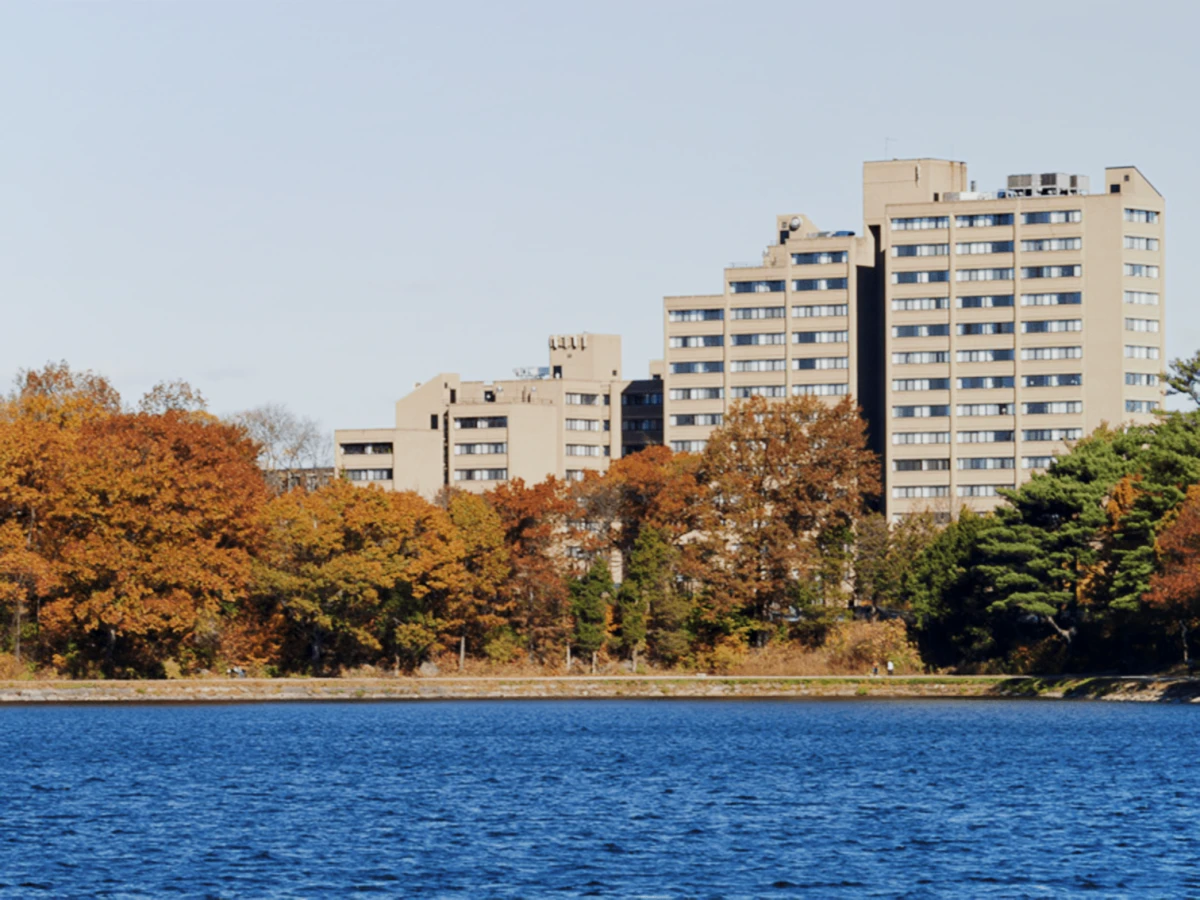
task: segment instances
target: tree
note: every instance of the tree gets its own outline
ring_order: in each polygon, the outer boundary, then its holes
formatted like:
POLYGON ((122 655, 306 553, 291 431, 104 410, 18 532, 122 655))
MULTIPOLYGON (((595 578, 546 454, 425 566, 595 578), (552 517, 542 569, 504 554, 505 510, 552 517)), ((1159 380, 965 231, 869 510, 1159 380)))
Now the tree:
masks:
POLYGON ((166 382, 159 382, 139 400, 138 411, 152 415, 160 415, 170 411, 189 413, 204 413, 207 409, 207 401, 201 393, 185 381, 175 380, 166 382))
POLYGON ((1178 358, 1170 362, 1169 371, 1165 377, 1169 395, 1183 395, 1188 397, 1196 407, 1200 407, 1200 350, 1189 358, 1178 358))
POLYGON ((1200 486, 1193 486, 1188 490, 1186 500, 1175 518, 1159 535, 1156 545, 1160 568, 1152 577, 1145 599, 1152 607, 1162 610, 1178 624, 1184 664, 1190 663, 1189 636, 1200 616, 1200 486))
POLYGON ((80 429, 67 492, 73 497, 68 509, 57 512, 51 526, 59 530, 58 561, 61 586, 53 600, 42 608, 47 638, 57 647, 59 664, 76 670, 98 664, 110 676, 120 671, 155 673, 168 658, 183 664, 210 661, 218 641, 222 616, 232 614, 245 595, 260 534, 258 517, 266 492, 253 460, 257 449, 234 427, 172 410, 162 415, 118 414, 85 423, 80 429))
POLYGON ((260 446, 259 464, 266 471, 274 471, 331 465, 331 445, 314 419, 299 417, 281 404, 270 403, 235 415, 232 421, 244 428, 249 437, 260 446))
POLYGON ((570 583, 571 613, 574 619, 572 642, 582 652, 591 656, 591 669, 594 675, 597 654, 607 641, 610 606, 614 597, 615 589, 608 562, 604 557, 595 560, 584 575, 570 583))
POLYGON ((511 600, 501 599, 501 589, 510 573, 510 555, 505 543, 505 533, 499 514, 483 496, 460 490, 449 490, 442 496, 442 502, 463 546, 463 561, 467 582, 461 602, 449 611, 450 626, 459 630, 464 654, 469 646, 477 653, 482 652, 487 635, 496 629, 503 627, 511 610, 511 600))
POLYGON ((905 516, 893 526, 888 523, 885 517, 877 513, 865 516, 858 522, 855 538, 854 593, 856 604, 897 608, 907 605, 914 564, 922 552, 937 537, 938 529, 933 512, 926 511, 905 516))
POLYGON ((717 602, 717 611, 739 611, 753 619, 761 642, 803 593, 826 602, 841 593, 840 568, 832 583, 819 579, 824 560, 820 543, 840 553, 843 539, 864 511, 864 500, 879 492, 878 460, 866 447, 865 424, 848 397, 831 407, 814 397, 805 396, 772 403, 757 397, 735 405, 726 415, 724 425, 712 433, 701 461, 699 479, 707 488, 701 516, 704 554, 711 567, 710 589, 717 602))
POLYGON ((621 632, 621 645, 629 655, 636 672, 638 653, 649 645, 658 658, 673 665, 685 656, 689 648, 689 636, 686 630, 686 624, 691 612, 691 602, 677 590, 675 564, 680 552, 669 543, 664 531, 653 527, 642 527, 625 566, 624 580, 618 595, 621 632))

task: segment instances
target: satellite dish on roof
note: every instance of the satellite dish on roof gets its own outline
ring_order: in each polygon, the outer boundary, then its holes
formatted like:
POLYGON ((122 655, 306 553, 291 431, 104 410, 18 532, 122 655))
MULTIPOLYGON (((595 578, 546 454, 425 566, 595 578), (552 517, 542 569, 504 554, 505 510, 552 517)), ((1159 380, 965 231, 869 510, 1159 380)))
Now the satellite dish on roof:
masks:
POLYGON ((789 225, 790 225, 790 230, 794 231, 798 229, 802 223, 802 219, 798 216, 791 218, 789 225))

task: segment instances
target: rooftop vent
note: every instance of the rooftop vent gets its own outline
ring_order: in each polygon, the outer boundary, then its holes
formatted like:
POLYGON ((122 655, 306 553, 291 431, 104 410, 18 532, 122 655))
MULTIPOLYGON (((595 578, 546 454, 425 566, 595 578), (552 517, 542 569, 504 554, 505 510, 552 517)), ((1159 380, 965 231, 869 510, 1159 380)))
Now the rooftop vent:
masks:
POLYGON ((1089 189, 1089 176, 1073 175, 1065 173, 1044 173, 1040 174, 1008 175, 1006 195, 1011 196, 1054 196, 1087 193, 1089 189))

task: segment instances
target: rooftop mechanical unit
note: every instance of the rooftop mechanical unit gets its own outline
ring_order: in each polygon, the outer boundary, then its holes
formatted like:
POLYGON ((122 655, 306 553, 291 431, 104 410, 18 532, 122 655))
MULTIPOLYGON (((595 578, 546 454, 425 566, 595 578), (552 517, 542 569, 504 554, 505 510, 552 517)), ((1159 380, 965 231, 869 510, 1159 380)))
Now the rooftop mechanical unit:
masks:
POLYGON ((1089 192, 1089 177, 1084 175, 1073 175, 1065 173, 1045 173, 1010 175, 1007 179, 1006 196, 1052 196, 1080 194, 1089 192))

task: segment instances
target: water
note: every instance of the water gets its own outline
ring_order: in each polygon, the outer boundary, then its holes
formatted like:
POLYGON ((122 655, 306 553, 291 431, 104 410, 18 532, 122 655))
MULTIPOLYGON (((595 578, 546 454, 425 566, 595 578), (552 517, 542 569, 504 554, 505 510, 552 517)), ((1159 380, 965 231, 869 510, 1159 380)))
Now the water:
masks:
POLYGON ((357 893, 404 897, 804 897, 1180 896, 1200 894, 1194 839, 1200 834, 1200 708, 1137 704, 1002 702, 549 701, 133 707, 0 708, 0 897, 338 897, 357 893))

